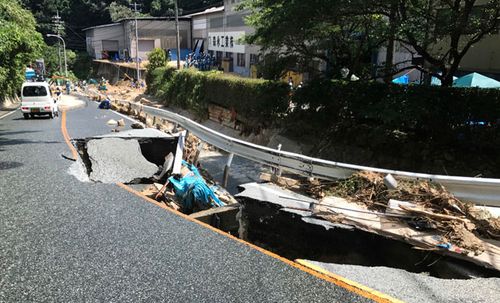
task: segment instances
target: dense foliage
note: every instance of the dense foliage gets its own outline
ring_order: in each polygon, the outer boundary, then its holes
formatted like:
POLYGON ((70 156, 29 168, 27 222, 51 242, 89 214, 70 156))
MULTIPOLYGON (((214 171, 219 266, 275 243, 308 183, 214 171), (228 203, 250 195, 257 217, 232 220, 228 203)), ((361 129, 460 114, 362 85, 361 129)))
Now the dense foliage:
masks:
POLYGON ((22 8, 16 0, 0 0, 0 100, 6 97, 15 95, 20 88, 23 81, 26 66, 33 62, 41 54, 44 44, 41 35, 36 31, 35 20, 30 12, 22 8))
POLYGON ((149 92, 161 98, 168 104, 192 110, 200 117, 208 117, 208 104, 215 104, 234 110, 246 121, 249 126, 260 127, 269 126, 279 118, 281 113, 285 112, 288 105, 288 86, 282 82, 252 79, 224 75, 218 72, 201 72, 190 69, 180 71, 170 68, 158 68, 152 72, 148 79, 149 92))
POLYGON ((447 174, 467 174, 472 176, 480 173, 486 176, 500 176, 500 159, 497 155, 500 151, 500 90, 494 89, 464 88, 447 88, 431 86, 405 86, 374 83, 327 81, 318 81, 312 83, 294 93, 295 110, 288 115, 285 125, 290 134, 302 138, 311 138, 310 143, 314 145, 316 155, 335 159, 339 161, 382 167, 447 174))

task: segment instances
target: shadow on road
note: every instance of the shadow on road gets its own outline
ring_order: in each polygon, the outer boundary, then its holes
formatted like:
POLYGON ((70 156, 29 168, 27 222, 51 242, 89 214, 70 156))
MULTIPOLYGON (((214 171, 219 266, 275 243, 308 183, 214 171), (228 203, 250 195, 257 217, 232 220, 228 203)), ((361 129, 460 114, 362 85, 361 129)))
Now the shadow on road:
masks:
POLYGON ((3 146, 21 145, 26 144, 50 144, 61 143, 61 141, 51 141, 37 140, 23 139, 9 138, 9 136, 27 134, 38 133, 42 131, 4 131, 0 130, 0 152, 5 150, 1 148, 3 146))
POLYGON ((16 168, 24 165, 23 163, 11 161, 0 161, 0 170, 4 170, 16 168))

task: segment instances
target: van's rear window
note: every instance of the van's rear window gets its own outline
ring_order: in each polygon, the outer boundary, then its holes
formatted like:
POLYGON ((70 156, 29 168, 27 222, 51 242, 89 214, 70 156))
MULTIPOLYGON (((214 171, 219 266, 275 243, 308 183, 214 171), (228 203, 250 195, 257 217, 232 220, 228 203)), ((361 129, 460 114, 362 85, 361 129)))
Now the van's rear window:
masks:
POLYGON ((47 96, 48 94, 46 89, 45 86, 27 86, 25 87, 24 87, 22 95, 25 97, 36 97, 47 96))

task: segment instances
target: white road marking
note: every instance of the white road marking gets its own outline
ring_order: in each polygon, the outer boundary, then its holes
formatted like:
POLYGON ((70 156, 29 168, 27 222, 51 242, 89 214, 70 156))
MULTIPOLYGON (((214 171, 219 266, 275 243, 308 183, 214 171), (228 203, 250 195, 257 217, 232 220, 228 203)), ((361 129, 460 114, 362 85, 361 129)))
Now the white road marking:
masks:
POLYGON ((0 119, 2 119, 13 114, 19 110, 20 109, 17 109, 13 111, 2 116, 0 116, 0 119))

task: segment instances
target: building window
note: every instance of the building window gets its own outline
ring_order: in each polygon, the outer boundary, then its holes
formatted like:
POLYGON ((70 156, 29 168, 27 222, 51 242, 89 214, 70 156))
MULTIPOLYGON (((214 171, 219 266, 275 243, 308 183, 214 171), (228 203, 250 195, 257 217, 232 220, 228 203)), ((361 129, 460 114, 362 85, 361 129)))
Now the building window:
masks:
POLYGON ((245 58, 245 54, 242 54, 238 53, 237 56, 237 66, 240 67, 245 67, 246 63, 245 58))
POLYGON ((223 52, 221 51, 216 51, 216 60, 218 64, 220 64, 223 56, 223 52))
POLYGON ((232 59, 233 59, 233 53, 231 52, 226 52, 225 54, 225 58, 232 59))
POLYGON ((259 55, 255 54, 250 54, 250 63, 251 65, 255 65, 259 63, 259 55))

